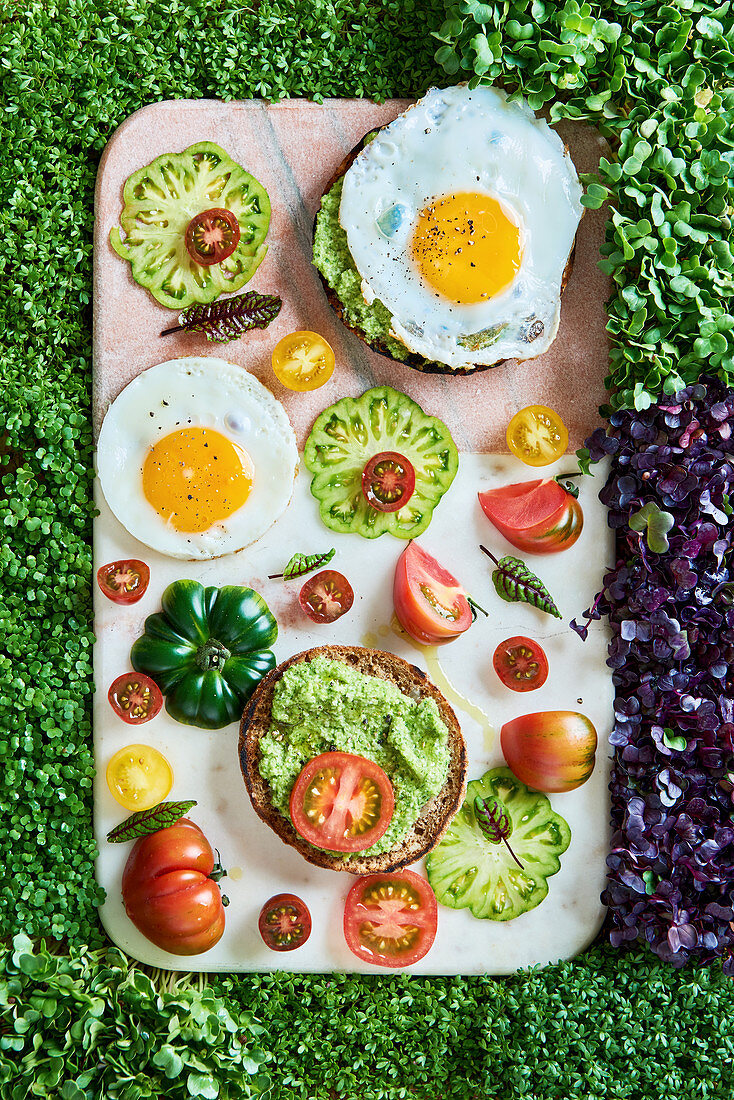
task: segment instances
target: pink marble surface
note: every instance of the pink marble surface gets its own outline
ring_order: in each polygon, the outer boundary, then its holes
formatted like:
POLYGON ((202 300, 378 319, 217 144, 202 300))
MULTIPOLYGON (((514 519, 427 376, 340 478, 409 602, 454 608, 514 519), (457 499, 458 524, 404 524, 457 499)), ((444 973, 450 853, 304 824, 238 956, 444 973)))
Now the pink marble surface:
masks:
MULTIPOLYGON (((429 412, 444 418, 461 450, 505 452, 504 430, 513 413, 525 405, 538 402, 555 408, 566 420, 574 449, 599 422, 598 407, 606 399, 603 381, 608 369, 605 303, 611 287, 596 265, 604 232, 604 215, 588 211, 579 230, 574 270, 563 300, 561 329, 547 354, 523 365, 514 363, 464 378, 425 375, 373 353, 338 321, 328 305, 315 269, 310 264, 312 224, 323 190, 342 158, 368 130, 393 120, 409 103, 395 99, 380 105, 364 100, 331 100, 319 105, 300 99, 270 105, 262 102, 172 101, 147 106, 125 121, 110 140, 101 161, 97 180, 94 279, 94 426, 97 433, 108 405, 134 376, 153 364, 182 355, 215 353, 252 371, 283 401, 302 445, 316 414, 339 397, 359 394, 371 385, 389 384, 409 394, 429 412), (109 230, 120 221, 123 182, 134 171, 165 151, 178 151, 202 139, 215 141, 264 183, 273 207, 267 256, 246 289, 279 294, 285 303, 277 320, 264 332, 257 331, 227 345, 210 345, 201 334, 158 335, 175 319, 175 312, 161 306, 131 278, 129 264, 116 256, 109 243, 109 230), (323 333, 336 351, 337 368, 329 384, 311 393, 292 393, 277 383, 270 365, 270 350, 283 335, 305 327, 323 333)), ((580 172, 593 168, 603 150, 600 137, 584 126, 567 124, 558 127, 580 172)))

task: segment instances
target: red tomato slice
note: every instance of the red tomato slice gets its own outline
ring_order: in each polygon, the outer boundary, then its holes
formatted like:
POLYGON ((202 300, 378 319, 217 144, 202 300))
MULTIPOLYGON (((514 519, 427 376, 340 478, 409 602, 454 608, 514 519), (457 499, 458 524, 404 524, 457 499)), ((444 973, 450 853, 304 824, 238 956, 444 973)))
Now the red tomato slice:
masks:
POLYGON ((590 720, 578 712, 548 711, 523 715, 503 725, 501 731, 501 748, 508 765, 517 778, 534 789, 546 792, 567 792, 575 789, 588 780, 594 768, 597 743, 597 732, 590 720))
POLYGON ((374 455, 365 466, 362 476, 362 491, 370 506, 382 512, 396 512, 409 501, 413 494, 416 482, 415 469, 408 459, 396 452, 387 451, 374 455))
POLYGON ((435 896, 427 880, 408 869, 395 872, 369 875, 357 880, 351 888, 345 902, 344 931, 346 942, 352 952, 361 960, 388 967, 409 966, 425 956, 433 944, 437 929, 437 904, 435 896))
POLYGON ((263 906, 259 916, 258 927, 265 944, 274 951, 289 951, 299 948, 307 941, 311 933, 312 924, 309 909, 301 899, 293 894, 281 893, 270 898, 263 906))
POLYGON ((186 249, 194 262, 207 266, 219 263, 230 256, 236 249, 240 239, 240 229, 238 221, 234 213, 224 208, 213 208, 196 214, 188 224, 185 235, 186 249))
POLYGON ((569 548, 578 540, 583 527, 583 514, 579 501, 553 479, 540 479, 506 486, 478 494, 479 501, 486 516, 511 544, 522 551, 533 553, 553 553, 569 548))
POLYGON ((102 566, 97 572, 97 579, 99 587, 103 594, 115 603, 125 605, 137 602, 144 594, 148 586, 150 578, 150 570, 147 564, 137 559, 129 559, 116 561, 102 566))
POLYGON ((363 851, 379 840, 389 826, 394 810, 394 793, 389 779, 383 769, 367 758, 342 752, 327 752, 317 756, 307 763, 296 780, 291 792, 289 810, 296 831, 311 844, 329 851, 342 852, 363 851))
POLYGON ((303 611, 313 622, 321 624, 333 622, 349 611, 353 604, 354 598, 353 590, 348 580, 340 572, 328 569, 315 574, 306 581, 299 594, 299 602, 303 611))
POLYGON ((138 672, 129 672, 117 677, 108 690, 108 699, 115 712, 124 722, 135 725, 144 723, 155 717, 162 707, 163 697, 160 688, 150 677, 138 672))
POLYGON ((411 542, 401 554, 396 567, 393 589, 394 608, 400 625, 417 642, 431 645, 447 643, 462 634, 472 623, 472 614, 465 591, 453 575, 415 542, 411 542))
POLYGON ((545 652, 538 643, 524 636, 515 636, 504 641, 497 646, 493 658, 493 666, 502 683, 512 690, 520 692, 530 691, 540 687, 545 683, 548 673, 548 662, 545 652))

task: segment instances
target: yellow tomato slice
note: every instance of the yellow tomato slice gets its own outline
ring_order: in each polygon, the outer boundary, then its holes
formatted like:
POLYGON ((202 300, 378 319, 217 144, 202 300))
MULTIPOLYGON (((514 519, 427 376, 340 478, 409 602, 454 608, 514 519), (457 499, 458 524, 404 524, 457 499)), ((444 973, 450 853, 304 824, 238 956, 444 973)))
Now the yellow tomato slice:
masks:
POLYGON ((133 744, 120 749, 109 761, 106 771, 107 784, 114 798, 125 808, 132 811, 139 811, 151 808, 166 798, 173 784, 173 774, 169 762, 158 750, 150 746, 139 744, 133 744))
POLYGON ((540 405, 533 405, 522 409, 514 415, 507 429, 506 436, 507 443, 511 453, 528 465, 536 467, 550 464, 564 454, 568 445, 568 431, 558 414, 548 407, 540 405))
POLYGON ((335 357, 331 346, 320 334, 307 330, 301 330, 290 334, 279 341, 272 353, 272 364, 275 375, 284 386, 295 391, 302 392, 318 388, 326 383, 333 373, 335 366, 335 357))

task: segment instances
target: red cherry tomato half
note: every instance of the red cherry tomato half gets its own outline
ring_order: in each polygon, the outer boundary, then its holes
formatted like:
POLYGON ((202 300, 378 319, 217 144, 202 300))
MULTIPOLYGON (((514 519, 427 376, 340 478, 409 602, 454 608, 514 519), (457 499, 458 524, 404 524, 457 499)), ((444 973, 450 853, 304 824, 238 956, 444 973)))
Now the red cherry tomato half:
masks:
POLYGON ((274 951, 289 951, 301 947, 308 939, 311 933, 312 923, 309 909, 301 899, 293 894, 281 893, 270 898, 263 906, 259 916, 258 927, 265 944, 274 951))
POLYGON ((147 675, 136 672, 128 672, 115 679, 108 691, 108 699, 116 714, 126 723, 136 725, 142 724, 154 718, 160 711, 163 700, 162 692, 156 683, 147 675))
POLYGON ((538 643, 524 636, 515 636, 504 641, 497 646, 493 658, 493 666, 503 684, 514 691, 523 692, 530 691, 540 687, 545 683, 548 673, 548 662, 544 651, 538 643))
POLYGON ((206 951, 218 942, 224 932, 225 916, 220 888, 210 876, 215 866, 214 854, 205 836, 195 823, 183 816, 177 823, 136 840, 128 858, 122 877, 122 893, 127 915, 143 935, 160 948, 176 955, 193 955, 206 951))
POLYGON ((414 493, 416 480, 414 467, 407 458, 396 452, 388 452, 375 454, 365 466, 362 476, 362 491, 370 506, 381 512, 396 512, 406 504, 414 493))
POLYGON ((240 228, 236 216, 229 210, 222 208, 212 208, 195 215, 188 224, 185 235, 185 246, 192 260, 199 264, 208 266, 222 262, 234 252, 240 240, 240 228))
POLYGON ((325 752, 310 760, 301 771, 291 791, 289 810, 296 831, 311 844, 329 851, 342 852, 363 851, 380 839, 389 826, 394 810, 394 792, 388 776, 375 762, 361 756, 340 752, 325 752))
POLYGON ((409 966, 425 956, 433 944, 437 929, 437 904, 435 896, 427 880, 409 870, 369 875, 356 880, 346 898, 344 916, 344 935, 350 949, 360 960, 391 968, 409 966))
POLYGON ((410 542, 398 560, 394 577, 393 594, 395 612, 401 627, 417 642, 430 645, 447 643, 463 633, 472 624, 472 614, 465 591, 456 578, 415 542, 410 542))
POLYGON ((313 622, 321 624, 333 622, 349 611, 353 604, 354 598, 353 590, 348 580, 340 572, 328 569, 319 572, 308 579, 300 590, 299 601, 302 610, 313 622))
POLYGON ((511 544, 522 551, 541 554, 559 552, 572 546, 580 536, 583 526, 583 514, 579 501, 553 479, 541 479, 510 485, 477 494, 486 516, 511 544))
POLYGON ((578 712, 548 711, 523 715, 503 725, 501 732, 501 748, 508 765, 517 778, 534 789, 546 792, 567 792, 575 789, 588 780, 594 768, 597 737, 595 728, 588 718, 578 712))
POLYGON ((147 564, 137 559, 125 559, 106 564, 99 568, 97 572, 97 579, 99 587, 103 594, 115 603, 125 605, 137 602, 144 594, 148 586, 150 578, 150 570, 147 564))

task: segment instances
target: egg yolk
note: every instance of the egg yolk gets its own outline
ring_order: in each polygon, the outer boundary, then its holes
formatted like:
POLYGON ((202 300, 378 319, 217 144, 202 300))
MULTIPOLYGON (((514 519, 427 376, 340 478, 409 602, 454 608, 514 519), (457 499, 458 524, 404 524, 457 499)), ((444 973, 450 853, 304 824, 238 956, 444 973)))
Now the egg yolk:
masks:
POLYGON ((490 298, 504 290, 514 279, 520 267, 521 253, 520 228, 508 215, 506 209, 496 198, 480 193, 453 193, 434 200, 419 213, 411 244, 412 257, 425 281, 441 295, 457 304, 474 304, 490 298))
POLYGON ((253 480, 253 466, 248 454, 215 429, 189 427, 168 434, 154 445, 146 456, 143 467, 143 488, 146 499, 168 524, 181 532, 201 532, 234 513, 245 503, 251 491, 253 480))

